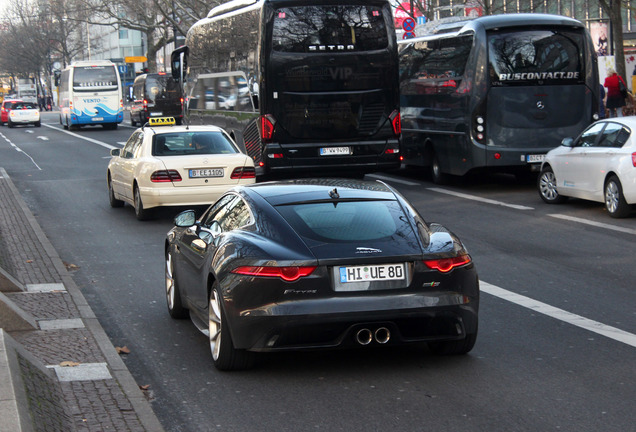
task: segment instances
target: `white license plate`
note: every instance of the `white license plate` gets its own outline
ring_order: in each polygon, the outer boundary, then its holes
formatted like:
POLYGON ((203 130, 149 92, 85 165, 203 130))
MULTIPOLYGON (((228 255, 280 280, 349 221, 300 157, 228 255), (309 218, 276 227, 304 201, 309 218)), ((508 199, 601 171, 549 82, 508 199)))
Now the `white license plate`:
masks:
POLYGON ((531 163, 536 163, 543 162, 545 159, 545 154, 536 154, 534 155, 527 155, 526 158, 526 162, 531 163))
POLYGON ((350 155, 351 153, 350 147, 328 147, 324 148, 320 148, 320 155, 322 156, 339 155, 350 155))
POLYGON ((405 264, 400 264, 371 265, 359 266, 355 266, 339 267, 340 283, 375 281, 398 280, 405 280, 405 264))
POLYGON ((102 117, 94 117, 90 120, 93 121, 102 121, 105 119, 102 117))
POLYGON ((214 168, 210 169, 189 169, 189 178, 203 178, 220 177, 224 177, 224 168, 214 168))
POLYGON ((150 116, 161 116, 164 114, 161 112, 152 112, 151 111, 150 116))

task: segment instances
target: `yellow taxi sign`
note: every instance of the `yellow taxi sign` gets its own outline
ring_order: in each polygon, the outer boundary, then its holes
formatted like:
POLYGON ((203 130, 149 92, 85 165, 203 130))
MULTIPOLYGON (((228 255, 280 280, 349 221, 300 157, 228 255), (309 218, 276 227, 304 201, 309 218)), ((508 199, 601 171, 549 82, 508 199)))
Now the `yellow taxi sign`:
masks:
POLYGON ((176 123, 175 118, 173 117, 156 117, 154 118, 150 118, 148 122, 150 126, 164 126, 175 125, 176 123))
POLYGON ((143 56, 129 56, 124 58, 125 63, 142 63, 147 61, 147 57, 143 56))

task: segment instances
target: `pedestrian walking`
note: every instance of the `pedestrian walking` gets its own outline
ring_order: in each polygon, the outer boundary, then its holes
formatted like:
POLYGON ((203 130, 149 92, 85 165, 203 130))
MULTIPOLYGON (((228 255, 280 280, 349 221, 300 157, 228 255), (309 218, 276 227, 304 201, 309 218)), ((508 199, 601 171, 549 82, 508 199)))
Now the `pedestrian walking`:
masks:
POLYGON ((599 119, 604 119, 606 116, 605 100, 606 94, 605 89, 603 85, 599 83, 599 119))
POLYGON ((610 68, 608 70, 608 75, 605 80, 604 85, 607 89, 606 106, 609 112, 609 117, 623 117, 622 109, 626 105, 627 87, 623 79, 618 75, 614 69, 610 68))

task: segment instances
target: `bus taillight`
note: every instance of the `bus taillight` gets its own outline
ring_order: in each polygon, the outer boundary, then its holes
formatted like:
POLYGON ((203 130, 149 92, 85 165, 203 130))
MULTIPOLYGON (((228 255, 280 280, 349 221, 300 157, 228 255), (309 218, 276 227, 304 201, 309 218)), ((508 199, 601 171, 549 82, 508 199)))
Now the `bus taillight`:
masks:
POLYGON ((260 117, 261 131, 260 129, 261 137, 262 142, 268 142, 272 140, 276 121, 271 115, 264 115, 260 117))
POLYGON ((482 143, 484 142, 485 134, 485 118, 480 115, 476 115, 474 118, 474 123, 473 127, 474 131, 474 135, 478 142, 482 143))
POLYGON ((395 135, 398 136, 401 134, 401 117, 400 112, 396 110, 395 112, 394 110, 390 116, 390 118, 393 129, 395 135))

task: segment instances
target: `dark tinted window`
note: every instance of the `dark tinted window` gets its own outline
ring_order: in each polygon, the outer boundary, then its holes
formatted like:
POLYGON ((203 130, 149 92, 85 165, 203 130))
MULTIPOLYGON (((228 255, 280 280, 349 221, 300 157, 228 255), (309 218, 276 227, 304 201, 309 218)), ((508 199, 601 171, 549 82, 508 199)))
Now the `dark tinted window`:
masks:
POLYGON ((108 66, 93 66, 77 67, 74 69, 73 82, 73 89, 76 91, 107 90, 117 89, 118 83, 116 70, 114 66, 108 66))
POLYGON ((217 202, 205 217, 203 225, 207 227, 211 226, 214 221, 218 222, 223 232, 234 230, 251 223, 251 216, 248 207, 245 203, 239 196, 231 194, 223 197, 217 202))
POLYGON ((12 109, 35 109, 37 108, 35 104, 34 103, 22 102, 18 102, 13 104, 12 109))
POLYGON ((303 6, 278 9, 275 13, 273 32, 273 49, 276 51, 306 53, 316 53, 337 51, 344 52, 376 50, 386 48, 388 44, 388 37, 382 10, 380 7, 356 5, 326 5, 322 6, 303 6))
POLYGON ((600 134, 602 130, 606 123, 597 123, 586 130, 582 133, 576 146, 588 147, 592 147, 595 143, 599 134, 600 134))
POLYGON ((506 31, 493 31, 488 34, 489 64, 492 85, 507 85, 536 83, 537 84, 575 84, 580 82, 584 79, 583 72, 584 67, 583 63, 584 31, 556 30, 540 30, 506 31))
POLYGON ((417 42, 400 53, 401 80, 403 94, 422 94, 455 91, 461 82, 472 46, 473 36, 458 37, 417 42))
POLYGON ((355 202, 341 202, 336 205, 332 202, 300 204, 277 206, 277 209, 301 236, 318 241, 336 242, 340 241, 344 242, 389 239, 396 235, 403 235, 405 231, 411 232, 410 227, 405 221, 404 214, 396 201, 357 201, 355 202))
POLYGON ((174 80, 169 75, 150 75, 146 77, 145 88, 145 98, 150 103, 154 102, 158 99, 168 99, 177 100, 179 97, 178 89, 174 80))
POLYGON ((152 152, 153 156, 172 156, 202 154, 234 154, 239 152, 234 144, 222 132, 186 132, 184 133, 170 133, 158 134, 153 137, 153 141, 152 152))

